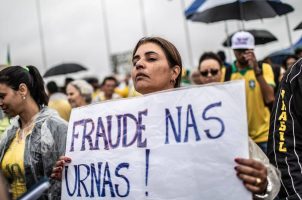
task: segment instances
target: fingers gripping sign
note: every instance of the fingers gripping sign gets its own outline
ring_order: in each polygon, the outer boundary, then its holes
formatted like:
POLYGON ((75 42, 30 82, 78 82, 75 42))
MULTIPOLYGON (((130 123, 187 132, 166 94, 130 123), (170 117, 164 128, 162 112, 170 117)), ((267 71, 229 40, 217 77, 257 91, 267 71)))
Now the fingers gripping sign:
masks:
POLYGON ((51 178, 58 180, 61 180, 62 178, 62 172, 65 164, 66 164, 71 162, 71 158, 65 156, 61 156, 54 166, 52 171, 51 178))
POLYGON ((238 165, 234 168, 236 169, 238 178, 242 180, 243 181, 246 188, 250 191, 255 194, 263 194, 266 190, 268 184, 267 175, 267 170, 265 166, 260 162, 253 159, 250 159, 236 158, 235 161, 238 165))

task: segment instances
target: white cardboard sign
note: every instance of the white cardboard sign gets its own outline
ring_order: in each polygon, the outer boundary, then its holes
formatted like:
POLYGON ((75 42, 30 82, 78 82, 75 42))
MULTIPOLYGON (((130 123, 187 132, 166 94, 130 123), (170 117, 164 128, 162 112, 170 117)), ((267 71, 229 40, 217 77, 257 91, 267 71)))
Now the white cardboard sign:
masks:
POLYGON ((146 96, 105 102, 75 109, 72 112, 68 129, 66 155, 72 158, 72 162, 64 168, 62 187, 62 199, 122 199, 141 200, 146 199, 159 200, 242 199, 251 199, 251 194, 244 188, 242 182, 236 177, 234 157, 241 157, 248 158, 248 140, 244 81, 235 81, 230 83, 191 87, 151 94, 146 96))

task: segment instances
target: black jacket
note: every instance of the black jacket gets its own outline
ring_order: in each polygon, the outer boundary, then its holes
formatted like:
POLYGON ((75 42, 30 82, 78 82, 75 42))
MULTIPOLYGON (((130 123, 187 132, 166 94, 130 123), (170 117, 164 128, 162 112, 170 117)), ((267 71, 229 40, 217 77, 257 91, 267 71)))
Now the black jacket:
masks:
POLYGON ((280 200, 286 198, 290 200, 302 199, 302 58, 299 61, 295 63, 291 69, 286 72, 280 84, 276 97, 271 116, 268 146, 268 156, 272 164, 281 171, 281 188, 278 196, 280 200))

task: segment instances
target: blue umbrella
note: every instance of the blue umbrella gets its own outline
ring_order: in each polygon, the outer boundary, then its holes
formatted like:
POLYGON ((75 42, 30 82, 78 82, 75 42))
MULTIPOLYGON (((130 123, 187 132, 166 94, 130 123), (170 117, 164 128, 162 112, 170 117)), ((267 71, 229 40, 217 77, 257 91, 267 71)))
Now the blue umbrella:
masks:
POLYGON ((282 64, 283 60, 289 55, 293 55, 295 50, 295 49, 302 48, 302 36, 297 42, 290 47, 274 52, 267 56, 268 57, 272 60, 273 63, 278 64, 282 64))
POLYGON ((281 0, 263 0, 259 1, 255 0, 195 0, 189 8, 185 12, 186 18, 194 21, 198 21, 202 22, 209 23, 227 20, 233 19, 242 20, 250 20, 274 17, 278 15, 282 15, 293 11, 294 9, 291 5, 281 2, 281 0))

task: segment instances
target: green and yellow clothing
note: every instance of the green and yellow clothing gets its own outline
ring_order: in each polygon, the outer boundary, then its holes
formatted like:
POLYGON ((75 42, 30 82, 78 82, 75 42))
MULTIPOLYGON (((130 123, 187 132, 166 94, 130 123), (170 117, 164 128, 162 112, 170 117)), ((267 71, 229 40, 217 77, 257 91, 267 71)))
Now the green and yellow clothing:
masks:
POLYGON ((12 193, 12 199, 15 200, 27 191, 25 178, 24 163, 25 138, 31 131, 27 132, 25 136, 21 139, 19 139, 19 128, 12 142, 5 153, 3 159, 1 163, 1 167, 4 175, 8 181, 9 181, 12 193))
POLYGON ((50 100, 48 104, 48 107, 53 109, 57 111, 61 118, 62 118, 67 121, 69 121, 70 116, 71 112, 71 108, 72 109, 68 101, 64 99, 53 99, 55 100, 50 100))
MULTIPOLYGON (((268 138, 269 124, 270 117, 270 113, 269 109, 265 106, 260 86, 255 76, 253 68, 247 67, 242 70, 238 70, 234 63, 232 66, 232 72, 230 80, 237 80, 244 79, 245 81, 246 92, 247 108, 248 127, 249 135, 256 143, 267 142, 268 138)), ((271 66, 268 64, 264 63, 262 64, 263 76, 264 78, 269 85, 275 86, 274 75, 271 66)), ((222 77, 225 77, 225 70, 222 70, 222 77)))

